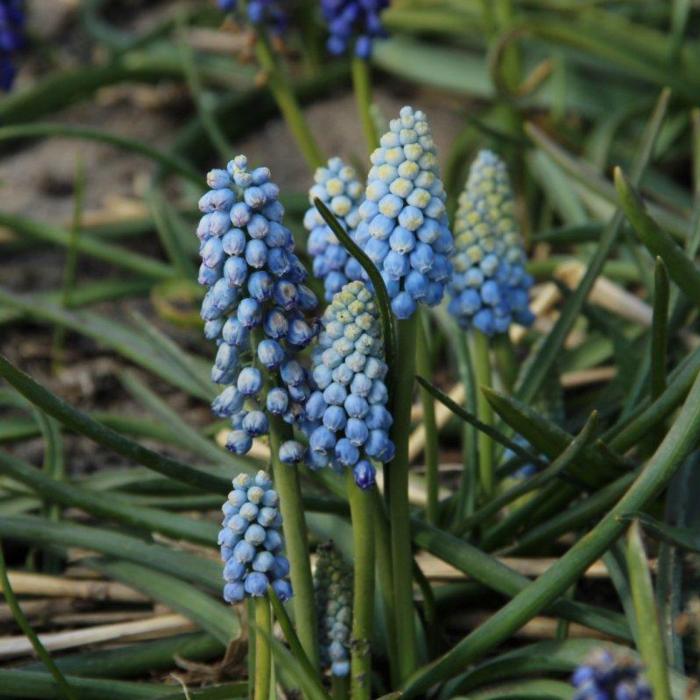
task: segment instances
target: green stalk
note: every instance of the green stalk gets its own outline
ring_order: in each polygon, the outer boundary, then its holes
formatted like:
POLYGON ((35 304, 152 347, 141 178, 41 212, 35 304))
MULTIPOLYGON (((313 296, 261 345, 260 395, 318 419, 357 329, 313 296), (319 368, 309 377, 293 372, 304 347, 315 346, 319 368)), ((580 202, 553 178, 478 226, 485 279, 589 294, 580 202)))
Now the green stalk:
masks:
MULTIPOLYGON (((75 194, 72 219, 63 278, 63 286, 61 294, 61 307, 67 309, 71 307, 72 297, 77 275, 78 253, 78 245, 80 234, 84 202, 85 186, 85 170, 83 160, 78 156, 76 160, 74 183, 75 194)), ((65 327, 58 325, 54 330, 52 347, 53 369, 55 373, 60 366, 62 360, 66 331, 65 327)))
MULTIPOLYGON (((434 398, 426 388, 421 387, 420 393, 423 410, 423 421, 425 432, 425 442, 424 453, 426 465, 427 489, 427 521, 432 524, 437 524, 439 504, 438 499, 439 477, 438 466, 439 462, 438 447, 438 436, 435 415, 434 398)), ((428 319, 424 317, 419 322, 419 336, 417 346, 416 360, 418 374, 428 381, 432 381, 432 367, 429 344, 428 319)))
POLYGON ((288 76, 284 75, 272 48, 266 29, 262 26, 258 25, 256 29, 257 36, 256 51, 259 63, 266 74, 269 88, 309 167, 313 170, 322 165, 325 159, 321 150, 315 140, 303 113, 291 88, 288 76))
MULTIPOLYGON (((474 373, 477 384, 477 416, 481 421, 489 426, 493 426, 493 411, 481 388, 485 387, 490 388, 492 383, 491 367, 489 353, 489 341, 486 335, 477 330, 470 334, 472 358, 474 366, 474 373)), ((478 438, 479 469, 483 496, 488 498, 494 490, 494 459, 493 440, 480 430, 478 438)))
POLYGON ((349 682, 348 677, 340 677, 333 675, 331 681, 331 697, 335 700, 346 700, 350 697, 349 692, 349 682))
POLYGON ((395 458, 389 466, 390 477, 388 489, 394 592, 393 608, 396 625, 395 633, 397 646, 399 679, 404 680, 414 671, 416 664, 416 646, 412 582, 413 578, 413 561, 411 545, 410 514, 408 495, 408 479, 409 465, 408 442, 411 427, 410 418, 415 368, 417 313, 411 319, 398 321, 398 349, 397 366, 394 375, 398 380, 394 384, 394 394, 392 398, 392 409, 394 421, 392 429, 392 437, 396 450, 395 458))
POLYGON ((254 700, 269 700, 271 683, 272 657, 269 640, 272 628, 272 621, 269 601, 266 595, 254 599, 256 633, 255 638, 255 671, 254 700))
POLYGON ((278 416, 270 416, 270 444, 272 468, 275 486, 280 498, 280 507, 283 519, 283 527, 287 557, 289 558, 291 570, 290 574, 294 595, 292 599, 296 629, 303 648, 314 668, 318 668, 319 662, 316 631, 317 627, 313 585, 308 548, 308 538, 298 472, 294 466, 286 465, 279 460, 279 451, 281 444, 292 437, 290 427, 278 416))
POLYGON ((372 626, 374 614, 374 573, 373 496, 372 491, 360 489, 355 483, 352 470, 346 469, 347 491, 351 514, 353 537, 354 565, 351 679, 351 700, 369 700, 371 696, 371 648, 372 626))
POLYGON ((665 264, 659 256, 656 260, 653 306, 653 316, 651 340, 651 397, 654 401, 665 391, 667 383, 666 378, 666 372, 668 349, 668 321, 669 299, 670 292, 669 287, 669 279, 665 264))
POLYGON ((379 137, 377 133, 376 126, 372 114, 372 90, 371 71, 369 62, 365 59, 355 56, 352 61, 352 76, 354 92, 360 119, 367 144, 370 153, 379 146, 379 137))
POLYGON ((513 345, 507 333, 503 333, 496 336, 493 341, 493 349, 497 368, 500 378, 507 393, 512 393, 514 387, 516 383, 518 374, 518 364, 517 359, 513 345))
POLYGON ((31 643, 37 655, 55 680, 61 695, 68 700, 77 700, 77 696, 68 684, 65 678, 41 642, 29 623, 20 606, 15 596, 8 577, 6 566, 2 549, 2 544, 0 541, 0 581, 5 600, 17 624, 31 643))

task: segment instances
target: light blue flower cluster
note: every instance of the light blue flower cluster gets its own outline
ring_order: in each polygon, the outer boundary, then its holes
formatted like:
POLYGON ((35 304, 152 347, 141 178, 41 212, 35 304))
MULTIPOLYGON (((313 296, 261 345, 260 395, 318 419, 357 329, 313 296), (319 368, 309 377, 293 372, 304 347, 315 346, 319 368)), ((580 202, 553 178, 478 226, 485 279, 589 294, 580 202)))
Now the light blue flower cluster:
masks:
POLYGON ((319 622, 319 642, 322 667, 337 677, 348 677, 350 670, 349 651, 351 640, 352 606, 352 584, 353 576, 352 567, 346 563, 333 544, 330 542, 317 547, 317 561, 314 573, 314 585, 316 609, 319 622))
POLYGON ((617 657, 608 650, 600 649, 595 652, 586 663, 578 667, 573 674, 572 683, 576 689, 573 700, 652 700, 652 693, 650 687, 641 675, 641 667, 630 659, 617 657))
POLYGON ((224 569, 223 576, 225 581, 223 596, 226 602, 233 603, 239 602, 246 597, 263 597, 271 587, 282 602, 292 597, 292 589, 288 579, 290 567, 287 558, 281 554, 283 547, 283 539, 280 533, 282 519, 279 509, 279 498, 268 475, 260 470, 255 477, 240 473, 232 482, 233 488, 222 508, 224 516, 218 539, 224 569))
POLYGON ((308 252, 312 259, 313 271, 314 276, 323 281, 326 301, 331 301, 333 297, 348 281, 361 279, 363 271, 359 263, 351 257, 321 216, 313 203, 316 198, 320 199, 336 217, 350 236, 359 223, 359 207, 363 194, 363 188, 353 168, 346 165, 338 156, 329 160, 326 167, 319 167, 316 171, 314 178, 315 183, 308 192, 311 205, 304 216, 304 226, 309 231, 308 252))
MULTIPOLYGON (((288 26, 289 20, 288 14, 283 7, 283 2, 280 0, 249 0, 247 7, 247 18, 253 24, 265 24, 276 34, 281 34, 285 32, 288 26)), ((225 12, 231 12, 235 11, 238 4, 237 0, 218 0, 218 5, 221 10, 225 12)))
POLYGON ((492 151, 482 150, 472 165, 465 189, 461 195, 454 225, 455 237, 455 251, 451 260, 454 271, 448 288, 452 297, 448 309, 463 329, 475 328, 488 336, 507 332, 513 322, 529 326, 535 318, 529 308, 529 291, 534 280, 525 272, 526 258, 521 237, 515 220, 513 196, 505 164, 492 151))
POLYGON ((333 299, 323 315, 323 330, 319 336, 319 343, 312 353, 313 379, 318 389, 311 394, 306 406, 306 419, 316 426, 309 434, 309 464, 315 468, 330 466, 336 469, 352 468, 356 484, 362 488, 369 488, 375 483, 375 470, 369 459, 388 463, 394 456, 394 447, 388 432, 394 420, 386 407, 388 395, 384 379, 388 369, 384 357, 378 311, 372 294, 362 281, 354 281, 345 286, 333 299))
MULTIPOLYGON (((211 189, 200 199, 199 208, 204 213, 197 228, 202 261, 198 281, 209 288, 202 304, 201 315, 205 322, 205 337, 217 341, 218 348, 212 372, 212 381, 227 386, 211 405, 215 415, 231 419, 232 429, 227 438, 227 448, 238 455, 250 451, 253 438, 269 433, 269 414, 282 417, 289 425, 303 420, 304 406, 310 394, 309 375, 293 357, 316 335, 315 324, 308 322, 304 315, 316 308, 317 298, 304 283, 307 272, 294 252, 294 237, 283 224, 284 209, 278 199, 279 189, 270 179, 270 171, 263 167, 249 171, 245 156, 236 156, 224 170, 212 170, 206 177, 211 189), (265 384, 264 369, 270 374, 270 386, 265 384)), ((279 457, 289 462, 299 461, 304 453, 301 445, 292 440, 282 445, 279 457)))
POLYGON ((389 6, 389 0, 321 0, 321 8, 330 33, 327 45, 329 52, 334 55, 340 55, 347 51, 353 39, 355 39, 354 51, 356 55, 362 58, 369 58, 372 52, 374 39, 386 37, 387 33, 380 17, 381 12, 389 6))
POLYGON ((393 313, 400 319, 411 318, 419 302, 432 306, 442 301, 445 285, 451 274, 449 258, 453 245, 445 207, 445 192, 440 178, 434 142, 424 113, 407 106, 401 109, 399 118, 390 121, 390 130, 381 137, 380 145, 371 156, 372 167, 369 173, 364 202, 359 208, 361 221, 353 238, 380 270, 392 302, 393 313))

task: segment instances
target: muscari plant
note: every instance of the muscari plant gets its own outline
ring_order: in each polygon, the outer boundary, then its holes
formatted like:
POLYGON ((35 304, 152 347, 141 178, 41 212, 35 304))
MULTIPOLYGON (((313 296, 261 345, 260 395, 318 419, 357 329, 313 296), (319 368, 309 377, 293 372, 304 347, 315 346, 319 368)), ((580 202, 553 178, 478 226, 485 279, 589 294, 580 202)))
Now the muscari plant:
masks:
MULTIPOLYGON (((620 214, 605 231, 599 222, 607 217, 610 203, 618 201, 601 176, 596 179, 583 167, 583 160, 554 146, 535 126, 526 130, 537 146, 529 150, 523 147, 521 130, 498 131, 505 128, 499 118, 488 119, 490 131, 471 126, 467 149, 461 143, 445 174, 450 196, 445 200, 459 211, 452 223, 456 250, 449 256, 452 269, 446 280, 448 297, 444 304, 431 307, 420 303, 431 301, 421 290, 432 282, 429 269, 414 268, 408 247, 424 242, 430 231, 412 230, 414 212, 389 218, 391 228, 386 256, 365 227, 357 238, 357 225, 342 200, 333 205, 337 182, 324 194, 323 188, 334 178, 321 175, 322 187, 311 194, 321 205, 309 229, 316 232, 324 265, 312 270, 324 284, 329 310, 333 307, 333 296, 353 279, 350 289, 362 289, 371 299, 374 333, 370 344, 379 359, 385 354, 388 374, 381 380, 389 390, 385 409, 393 422, 388 438, 397 453, 392 463, 380 466, 390 453, 380 454, 360 475, 383 474, 388 504, 382 503, 376 485, 359 489, 354 469, 366 456, 365 432, 356 422, 349 434, 359 444, 353 445, 345 430, 351 417, 363 422, 372 431, 368 413, 351 403, 344 417, 337 410, 329 410, 327 420, 335 442, 332 450, 324 432, 329 469, 322 466, 309 438, 319 426, 306 417, 308 398, 323 390, 315 386, 313 366, 335 371, 343 363, 328 367, 322 357, 335 342, 333 313, 324 314, 317 331, 311 315, 323 313, 312 308, 286 307, 294 284, 298 292, 307 283, 294 273, 277 275, 275 234, 268 241, 258 218, 252 226, 243 219, 261 214, 268 226, 279 233, 274 223, 284 228, 274 189, 265 170, 245 167, 241 161, 211 178, 212 191, 202 202, 205 216, 217 214, 202 225, 202 254, 206 257, 200 280, 208 288, 204 311, 210 317, 204 326, 211 340, 217 342, 214 379, 226 388, 213 405, 227 433, 231 456, 221 456, 199 433, 186 431, 187 426, 176 414, 164 412, 162 400, 143 392, 140 395, 163 419, 169 447, 189 447, 208 459, 221 460, 216 472, 167 459, 113 433, 84 414, 73 412, 3 362, 2 374, 52 417, 168 477, 152 484, 170 495, 141 493, 144 475, 133 475, 138 478, 138 493, 128 487, 115 489, 116 499, 89 492, 99 478, 61 483, 57 478, 38 474, 23 462, 2 457, 3 471, 48 499, 127 524, 147 537, 154 531, 213 547, 218 529, 170 511, 166 498, 176 499, 181 507, 201 509, 206 498, 218 503, 230 485, 228 473, 248 469, 250 475, 239 477, 228 503, 253 518, 257 490, 245 499, 253 486, 260 456, 269 448, 276 491, 280 492, 279 510, 287 509, 282 525, 291 562, 290 577, 309 571, 309 552, 312 550, 298 521, 305 513, 315 536, 328 537, 328 523, 341 540, 350 502, 351 538, 345 538, 344 553, 353 539, 355 580, 360 576, 361 587, 353 586, 356 605, 351 620, 343 613, 343 646, 345 653, 356 657, 353 691, 360 697, 397 688, 405 697, 418 697, 434 690, 442 699, 476 693, 518 697, 518 693, 570 698, 576 691, 590 694, 584 697, 613 693, 601 655, 588 655, 597 640, 567 638, 567 621, 579 622, 638 649, 642 658, 619 643, 614 658, 631 659, 620 678, 621 697, 684 697, 687 687, 679 676, 667 672, 672 662, 675 669, 684 669, 683 649, 673 628, 673 612, 679 605, 675 595, 666 595, 680 583, 668 552, 689 541, 681 529, 664 529, 660 507, 641 520, 652 535, 664 532, 658 566, 658 610, 643 573, 649 573, 646 557, 629 556, 626 562, 615 549, 631 515, 660 504, 663 488, 672 480, 681 480, 679 488, 664 497, 672 517, 684 517, 682 473, 673 474, 686 455, 696 447, 698 389, 693 387, 699 361, 679 340, 678 348, 664 340, 664 331, 692 330, 693 305, 697 301, 694 255, 697 252, 697 237, 688 236, 688 220, 678 214, 689 202, 672 210, 656 200, 647 212, 635 193, 649 155, 652 153, 665 108, 662 98, 639 146, 633 140, 637 127, 618 140, 623 162, 635 154, 630 180, 618 174, 618 196, 635 230, 621 235, 620 214), (453 490, 440 498, 435 516, 428 526, 422 504, 415 503, 409 512, 401 495, 407 484, 408 462, 405 456, 411 423, 407 417, 413 372, 413 323, 430 319, 430 329, 437 338, 425 378, 443 357, 452 358, 452 340, 464 340, 447 318, 446 310, 468 335, 481 336, 488 351, 480 353, 473 345, 462 375, 476 377, 475 396, 487 396, 498 416, 489 420, 478 405, 455 406, 433 386, 434 396, 449 405, 454 414, 476 423, 481 438, 476 460, 464 461, 464 477, 476 470, 484 454, 493 455, 482 484, 471 485, 473 496, 465 512, 457 507, 453 490), (590 268, 580 287, 563 304, 552 330, 537 328, 515 350, 531 356, 516 379, 512 367, 502 363, 504 338, 514 322, 528 323, 527 304, 522 303, 530 281, 523 268, 544 280, 557 263, 556 257, 526 261, 515 222, 530 216, 542 230, 550 221, 582 221, 581 201, 591 205, 593 228, 546 232, 547 239, 559 251, 579 250, 590 268), (646 333, 641 323, 619 323, 622 333, 615 335, 613 344, 601 339, 600 328, 609 331, 618 317, 583 301, 606 261, 605 274, 634 291, 644 288, 653 293, 653 352, 647 352, 646 333), (554 367, 561 357, 565 367, 590 368, 595 362, 615 362, 620 376, 605 389, 576 392, 564 420, 554 426, 534 400, 541 395, 543 382, 560 383, 554 367), (466 609, 482 606, 485 588, 511 600, 458 642, 430 639, 424 635, 458 606, 466 609), (592 561, 605 553, 625 614, 590 602, 585 590, 574 590, 573 585, 592 561), (471 581, 457 583, 455 589, 425 582, 417 571, 411 571, 413 549, 423 548, 469 575, 471 581), (516 167, 511 172, 521 198, 516 216, 504 165, 493 155, 477 154, 473 169, 472 195, 468 184, 462 203, 457 201, 461 173, 474 147, 474 130, 495 152, 507 156, 516 167), (550 571, 531 583, 492 555, 496 548, 512 554, 562 554, 550 571), (559 618, 558 640, 544 644, 512 644, 515 631, 542 610, 559 618), (264 315, 279 311, 275 318, 303 322, 311 330, 310 351, 293 335, 268 336, 263 321, 257 321, 258 310, 264 315), (538 472, 511 488, 504 479, 500 453, 513 453, 522 461, 537 457, 538 472), (591 405, 600 408, 603 430, 599 435, 590 426, 574 437, 591 405), (562 347, 574 324, 578 332, 587 323, 589 335, 575 352, 562 347), (639 241, 667 262, 652 274, 639 241), (374 601, 366 580, 377 568, 378 600, 374 601), (354 629, 357 618, 367 620, 376 611, 379 631, 369 623, 354 629), (576 690, 568 683, 568 673, 578 667, 574 679, 581 687, 576 690), (664 422, 671 415, 675 425, 666 439, 664 422), (540 208, 538 199, 527 195, 534 187, 547 204, 540 208), (188 494, 178 493, 176 481, 187 482, 188 494), (397 309, 403 315, 416 304, 410 319, 397 319, 397 309), (413 573, 421 591, 420 599, 414 599, 418 585, 410 590, 413 573), (326 285, 331 270, 345 275, 326 285), (626 377, 626 370, 635 363, 635 382, 626 377), (465 291, 474 291, 459 303, 449 304, 465 291), (685 248, 663 236, 669 230, 685 248), (659 615, 659 625, 640 624, 659 615), (481 252, 466 253, 476 240, 481 252), (223 239, 235 230, 240 231, 227 239, 228 250, 224 251, 223 239), (541 343, 530 347, 530 339, 541 335, 541 343), (541 214, 541 221, 528 212, 528 206, 541 214), (265 196, 246 192, 259 186, 265 196), (353 263, 353 277, 346 274, 347 263, 353 263), (521 175, 533 175, 524 188, 521 175), (379 568, 389 562, 388 578, 379 568), (278 295, 269 296, 269 279, 278 295), (372 540, 377 556, 364 545, 372 540), (243 259, 224 269, 229 259, 243 259), (494 388, 481 393, 481 384, 494 388), (336 455, 335 445, 346 439, 336 455), (489 256, 496 251, 497 266, 489 256), (654 379, 648 392, 646 378, 654 379), (443 350, 440 338, 449 339, 443 350), (221 258, 215 241, 221 242, 221 258), (657 643, 663 638, 662 654, 657 643)), ((272 652, 279 675, 276 676, 286 688, 302 687, 310 697, 324 697, 328 691, 320 675, 328 671, 324 645, 324 612, 329 600, 318 607, 317 586, 294 583, 294 597, 288 602, 294 615, 294 626, 286 618, 280 599, 289 596, 283 575, 256 570, 270 563, 270 557, 279 565, 280 550, 258 546, 250 562, 241 562, 227 550, 228 601, 237 600, 242 592, 256 599, 254 605, 269 600, 279 621, 289 652, 269 635, 269 609, 257 620, 251 615, 250 630, 262 632, 255 638, 257 668, 252 669, 251 682, 261 698, 269 681, 267 660, 272 652), (315 636, 321 643, 316 664, 315 636)), ((145 542, 125 534, 115 541, 115 532, 93 528, 84 533, 80 524, 29 518, 0 517, 0 535, 34 543, 33 546, 56 539, 62 545, 99 547, 118 562, 103 562, 116 577, 120 563, 143 567, 147 572, 125 568, 131 585, 142 585, 156 574, 179 585, 178 594, 164 601, 176 605, 227 641, 236 636, 236 615, 221 605, 210 611, 210 591, 220 592, 221 566, 208 567, 205 557, 171 557, 175 552, 158 541, 144 549, 145 542)), ((58 311, 45 301, 32 305, 33 313, 100 338, 195 397, 208 398, 208 379, 203 379, 188 354, 170 355, 175 352, 147 325, 140 333, 150 333, 146 344, 136 334, 128 345, 115 333, 123 327, 97 327, 89 313, 79 317, 58 311)), ((462 30, 465 6, 447 8, 432 3, 397 4, 387 15, 387 23, 396 33, 411 11, 433 13, 434 23, 427 32, 448 26, 442 15, 459 19, 454 25, 462 30)), ((653 81, 662 73, 657 67, 672 59, 673 47, 665 43, 658 52, 654 34, 645 34, 645 61, 622 61, 620 71, 632 71, 634 91, 647 70, 653 81)), ((403 175, 388 175, 385 183, 378 171, 390 161, 366 164, 372 171, 367 190, 376 198, 383 181, 402 201, 389 198, 383 205, 389 213, 410 208, 403 175)), ((551 32, 565 43, 576 43, 578 28, 569 15, 549 17, 550 22, 533 25, 530 6, 519 17, 530 31, 551 32)), ((375 58, 383 67, 392 66, 388 58, 401 42, 407 41, 414 61, 402 61, 400 69, 411 71, 424 66, 423 38, 399 36, 397 43, 377 43, 375 58)), ((602 33, 611 51, 634 34, 614 25, 602 11, 592 10, 591 24, 602 33), (614 33, 620 41, 608 41, 614 33)), ((120 256, 123 246, 106 247, 103 260, 116 253, 116 263, 148 274, 169 274, 148 260, 120 256)), ((497 80, 513 66, 511 51, 494 51, 492 68, 497 80)), ((500 12, 487 32, 475 23, 473 42, 480 32, 496 43, 498 31, 508 32, 500 12)), ((648 172, 672 200, 678 193, 666 188, 669 180, 658 163, 648 172)), ((450 52, 437 56, 444 66, 467 51, 460 38, 450 52)), ((3 684, 23 682, 25 689, 42 680, 25 673, 25 679, 0 673, 3 684)), ((258 540, 261 532, 244 516, 235 519, 241 532, 252 527, 251 537, 258 540)), ((526 109, 512 94, 502 103, 518 114, 526 109)), ((163 433, 149 433, 149 425, 128 426, 139 434, 163 440, 163 433)), ((604 140, 596 140, 586 152, 600 159, 604 140)), ((169 586, 152 584, 148 594, 166 597, 169 586)), ((376 214, 368 203, 363 221, 368 230, 376 214)), ((347 586, 335 595, 335 603, 346 603, 350 594, 347 586)), ((452 425, 441 431, 445 442, 455 440, 452 425)), ((99 693, 92 679, 70 680, 68 685, 84 683, 99 693)), ((315 167, 327 162, 318 151, 309 161, 315 167)), ((348 689, 337 683, 330 691, 341 698, 348 689)), ((116 422, 114 416, 98 416, 123 430, 125 421, 116 422)), ((45 427, 47 444, 55 445, 55 431, 45 427)), ((322 421, 328 410, 341 405, 323 400, 322 421)), ((102 249, 88 238, 86 255, 102 249)), ((404 154, 400 126, 387 138, 392 144, 397 133, 404 154)), ((110 691, 140 692, 137 688, 111 686, 110 691)), ((586 116, 596 105, 592 99, 583 103, 586 116)), ((685 75, 682 55, 676 64, 678 75, 685 75)), ((335 307, 347 319, 348 302, 335 307)), ((552 92, 538 94, 546 108, 552 92)), ((287 234, 279 234, 286 248, 291 242, 287 234)), ((469 71, 459 72, 466 85, 470 79, 469 71)), ((2 297, 7 304, 19 302, 11 295, 2 297)), ((685 659, 685 669, 693 664, 692 652, 685 659)), ((666 147, 683 128, 666 137, 666 147)), ((240 696, 241 687, 231 688, 231 696, 240 696)), ((449 71, 433 71, 443 81, 449 71)), ((378 207, 386 192, 377 199, 367 198, 378 207)), ((256 19, 265 33, 273 28, 256 19)), ((329 366, 338 361, 331 353, 327 355, 329 366)), ((581 50, 596 52, 589 41, 581 50)), ((336 670, 346 670, 347 655, 336 670)), ((265 494, 270 493, 269 483, 263 477, 265 494)), ((692 85, 691 75, 680 92, 692 85)), ((252 550, 241 546, 246 559, 252 550)), ((497 82, 501 92, 508 81, 497 82)), ((359 216, 362 197, 355 204, 359 216)), ((396 167, 410 168, 402 160, 396 167)), ((280 333, 282 325, 269 327, 280 333)))
POLYGON ((23 0, 1 0, 0 5, 0 89, 7 91, 11 88, 16 75, 15 54, 24 44, 24 28, 26 17, 23 0))

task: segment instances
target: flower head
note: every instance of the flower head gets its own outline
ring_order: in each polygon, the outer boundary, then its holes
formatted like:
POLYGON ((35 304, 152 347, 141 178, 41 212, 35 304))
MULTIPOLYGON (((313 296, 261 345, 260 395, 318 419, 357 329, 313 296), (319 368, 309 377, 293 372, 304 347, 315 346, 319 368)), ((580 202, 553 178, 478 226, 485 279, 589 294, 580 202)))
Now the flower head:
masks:
MULTIPOLYGON (((217 341, 218 347, 212 371, 212 381, 227 386, 211 405, 215 414, 232 420, 226 447, 238 454, 245 454, 251 447, 253 438, 268 433, 269 415, 279 416, 292 425, 303 418, 303 407, 310 393, 307 373, 295 359, 296 353, 310 342, 316 333, 315 323, 308 321, 304 315, 316 308, 317 298, 304 283, 307 272, 295 254, 292 234, 283 224, 284 209, 278 200, 279 188, 272 182, 268 168, 249 170, 245 156, 237 156, 225 170, 213 170, 206 176, 210 189, 199 201, 203 215, 197 229, 202 260, 199 282, 208 287, 201 309, 206 337, 217 341)), ((292 446, 285 444, 285 455, 296 454, 292 446)))
POLYGON ((0 0, 0 90, 8 91, 12 86, 16 74, 16 70, 13 61, 13 54, 24 45, 24 34, 25 16, 23 0, 0 0))
POLYGON ((369 173, 364 201, 359 209, 361 220, 354 237, 380 271, 387 287, 394 314, 400 319, 411 318, 419 303, 436 306, 441 300, 452 269, 448 257, 452 250, 453 242, 447 219, 444 188, 440 178, 435 148, 428 123, 423 112, 403 106, 399 118, 390 121, 390 131, 382 136, 379 146, 371 156, 372 167, 369 173))
POLYGON ((317 561, 314 573, 314 586, 316 607, 319 623, 319 640, 322 666, 335 676, 344 677, 349 676, 352 609, 352 567, 344 561, 332 542, 320 546, 317 550, 317 561))
POLYGON ((354 50, 356 55, 362 58, 369 58, 372 52, 374 39, 387 37, 387 33, 380 18, 381 12, 389 6, 389 0, 321 0, 323 15, 328 27, 330 35, 326 45, 331 54, 338 55, 345 53, 354 39, 354 50))
MULTIPOLYGON (((250 23, 255 24, 265 24, 274 34, 283 34, 287 27, 289 22, 289 17, 282 0, 249 0, 247 7, 247 18, 250 23)), ((216 0, 220 9, 225 12, 232 12, 236 10, 238 4, 237 0, 216 0)))
POLYGON ((309 455, 311 466, 318 468, 329 466, 339 469, 352 468, 358 487, 369 488, 374 484, 374 468, 369 460, 388 462, 393 458, 394 448, 388 432, 394 420, 386 407, 388 397, 384 378, 388 370, 384 358, 378 310, 373 295, 362 281, 355 281, 346 285, 335 297, 323 316, 323 330, 319 336, 319 344, 313 353, 313 379, 317 388, 308 399, 306 406, 306 418, 309 423, 309 455))
POLYGON ((573 700, 652 700, 652 695, 650 687, 641 675, 641 667, 630 659, 615 655, 606 649, 598 649, 590 656, 587 662, 577 668, 572 677, 572 683, 576 690, 573 700))
POLYGON ((223 596, 227 603, 236 603, 247 597, 263 597, 270 586, 283 602, 292 596, 292 590, 288 579, 290 562, 282 555, 283 541, 280 531, 282 520, 279 510, 279 498, 268 475, 260 470, 255 477, 240 473, 232 482, 233 488, 222 508, 224 516, 218 538, 224 569, 223 576, 225 581, 223 596))
POLYGON ((356 260, 351 257, 321 216, 313 203, 316 198, 320 199, 332 212, 350 236, 359 222, 359 206, 363 193, 363 188, 353 168, 346 165, 339 157, 329 159, 327 166, 317 168, 314 178, 315 183, 308 193, 311 206, 307 211, 304 218, 304 226, 309 232, 308 251, 313 261, 313 274, 324 282, 326 300, 331 301, 334 295, 350 280, 360 279, 363 274, 362 268, 356 260))
POLYGON ((453 274, 448 288, 452 297, 448 308, 462 328, 475 328, 489 336, 506 332, 512 323, 531 324, 534 318, 528 304, 532 279, 525 270, 526 258, 521 237, 514 217, 512 192, 505 164, 493 152, 482 150, 472 165, 466 186, 460 198, 454 226, 455 234, 455 250, 452 256, 453 274))

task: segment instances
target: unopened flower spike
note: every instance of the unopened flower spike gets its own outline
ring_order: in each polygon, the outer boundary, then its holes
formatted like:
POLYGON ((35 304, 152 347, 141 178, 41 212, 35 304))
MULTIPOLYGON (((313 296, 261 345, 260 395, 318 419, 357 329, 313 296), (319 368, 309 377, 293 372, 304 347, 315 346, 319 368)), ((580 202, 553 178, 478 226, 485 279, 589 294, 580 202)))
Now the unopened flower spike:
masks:
POLYGON ((290 567, 287 558, 282 554, 283 540, 281 533, 282 518, 279 511, 279 498, 266 471, 260 471, 253 477, 242 472, 232 482, 233 488, 222 508, 224 516, 218 538, 221 556, 224 566, 223 577, 225 582, 223 596, 226 602, 236 603, 247 597, 262 597, 270 587, 283 602, 292 597, 292 589, 288 579, 290 567))
POLYGON ((393 419, 386 407, 388 396, 384 378, 387 372, 383 349, 378 309, 373 295, 362 281, 355 281, 346 285, 333 299, 323 315, 323 329, 319 336, 319 343, 312 355, 314 382, 317 388, 311 395, 306 405, 307 430, 309 434, 309 460, 312 467, 319 468, 330 466, 336 469, 349 468, 353 470, 356 484, 362 488, 370 488, 375 482, 375 470, 370 460, 390 462, 394 454, 394 446, 388 435, 393 419))
POLYGON ((327 43, 328 51, 334 55, 344 54, 354 44, 354 53, 361 58, 369 58, 372 52, 373 42, 379 38, 384 38, 388 35, 380 17, 381 13, 389 6, 389 0, 321 0, 321 8, 330 33, 327 43))
MULTIPOLYGON (((270 179, 270 171, 263 167, 249 170, 245 156, 237 156, 225 170, 213 170, 206 175, 210 190, 199 201, 203 215, 197 228, 202 262, 199 273, 199 282, 208 287, 201 310, 206 338, 217 341, 218 347, 211 380, 226 387, 211 405, 215 414, 230 419, 232 429, 228 436, 227 447, 236 454, 245 454, 251 449, 253 438, 269 433, 269 415, 280 416, 288 424, 302 421, 306 401, 310 394, 308 375, 294 357, 315 337, 316 324, 305 318, 318 305, 314 293, 305 285, 306 271, 294 252, 293 235, 283 224, 284 209, 278 199, 279 189, 270 179), (265 382, 266 372, 272 378, 270 383, 265 382)), ((302 446, 292 440, 281 445, 280 456, 284 461, 300 461, 303 456, 302 446)))
POLYGON ((348 677, 350 670, 350 653, 352 616, 353 576, 352 568, 342 557, 333 544, 330 542, 317 547, 317 561, 314 573, 314 588, 317 613, 319 624, 319 641, 322 667, 335 677, 348 677))
MULTIPOLYGON (((289 16, 284 7, 284 0, 248 0, 246 16, 248 21, 252 24, 263 24, 269 28, 274 34, 283 34, 287 29, 289 22, 289 16)), ((239 4, 237 0, 217 0, 219 8, 225 12, 233 12, 237 10, 239 4)))
POLYGON ((572 683, 576 690, 572 700, 652 700, 652 693, 650 687, 642 675, 640 665, 629 658, 614 654, 606 649, 600 649, 593 652, 587 661, 576 669, 572 677, 572 683))
POLYGON ((449 229, 445 205, 446 196, 439 172, 434 142, 424 113, 407 106, 402 108, 398 119, 391 120, 389 131, 381 137, 380 145, 371 156, 372 167, 369 173, 364 201, 360 207, 360 220, 354 239, 379 269, 386 284, 394 314, 400 319, 411 318, 420 302, 432 306, 439 304, 443 297, 445 285, 451 274, 449 256, 453 247, 452 235, 449 229))
POLYGON ((515 219, 513 195, 505 163, 491 151, 481 150, 472 165, 465 189, 461 195, 454 225, 455 237, 455 250, 452 257, 453 274, 449 286, 451 298, 448 309, 463 329, 475 328, 488 336, 507 332, 512 323, 529 326, 535 318, 529 308, 529 293, 533 280, 525 269, 526 257, 521 236, 515 219))
POLYGON ((0 0, 0 90, 7 91, 11 88, 15 78, 16 70, 13 60, 15 52, 24 46, 24 27, 26 18, 23 0, 0 0))
POLYGON ((314 183, 309 192, 310 207, 304 216, 304 226, 309 231, 308 252, 312 260, 314 276, 323 281, 326 301, 331 301, 333 297, 348 281, 360 279, 364 273, 360 264, 352 258, 323 219, 314 205, 314 201, 317 197, 328 207, 348 233, 352 235, 359 222, 359 208, 363 195, 363 188, 353 168, 346 165, 339 157, 329 159, 327 166, 320 167, 315 171, 314 183))

